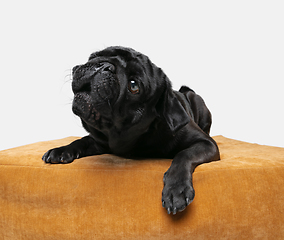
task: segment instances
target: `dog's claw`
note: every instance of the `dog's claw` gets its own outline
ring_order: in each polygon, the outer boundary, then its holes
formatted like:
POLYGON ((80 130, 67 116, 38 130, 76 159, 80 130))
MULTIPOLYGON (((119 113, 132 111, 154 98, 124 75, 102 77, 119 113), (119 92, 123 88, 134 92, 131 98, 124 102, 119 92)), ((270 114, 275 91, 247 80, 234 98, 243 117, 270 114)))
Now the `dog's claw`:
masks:
POLYGON ((45 163, 49 163, 50 161, 50 156, 46 157, 48 158, 43 157, 42 159, 45 163))
POLYGON ((167 213, 170 214, 171 212, 170 206, 168 209, 167 207, 167 213))
POLYGON ((177 212, 177 208, 175 206, 173 210, 173 214, 174 216, 177 212))
POLYGON ((189 198, 186 198, 186 203, 188 206, 190 202, 189 198))
POLYGON ((164 209, 165 205, 165 201, 162 201, 162 206, 164 209))

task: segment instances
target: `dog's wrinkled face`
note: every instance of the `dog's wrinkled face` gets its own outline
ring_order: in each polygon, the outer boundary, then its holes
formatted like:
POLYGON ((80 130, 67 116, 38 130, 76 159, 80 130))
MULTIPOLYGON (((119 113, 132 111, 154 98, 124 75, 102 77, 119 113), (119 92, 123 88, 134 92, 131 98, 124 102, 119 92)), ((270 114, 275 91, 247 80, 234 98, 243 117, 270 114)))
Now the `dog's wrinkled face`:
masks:
POLYGON ((169 82, 165 81, 166 77, 162 70, 154 65, 146 56, 128 48, 116 47, 111 47, 104 50, 92 54, 86 64, 73 67, 73 77, 72 88, 75 95, 73 103, 73 112, 80 117, 85 125, 87 124, 89 128, 94 128, 105 133, 115 128, 116 130, 135 135, 135 131, 140 134, 147 130, 151 122, 157 115, 155 107, 161 95, 169 82))

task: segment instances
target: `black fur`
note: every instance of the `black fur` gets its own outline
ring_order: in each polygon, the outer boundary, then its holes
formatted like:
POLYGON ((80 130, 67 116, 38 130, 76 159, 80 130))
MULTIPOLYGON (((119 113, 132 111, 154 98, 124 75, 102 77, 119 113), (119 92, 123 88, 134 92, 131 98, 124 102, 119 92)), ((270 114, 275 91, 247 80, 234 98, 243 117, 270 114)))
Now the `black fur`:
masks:
POLYGON ((196 166, 213 161, 219 160, 219 151, 216 143, 209 135, 211 123, 211 115, 202 98, 189 88, 184 85, 178 92, 171 89, 171 83, 163 71, 152 63, 148 57, 129 48, 117 47, 110 47, 92 54, 86 64, 73 67, 73 77, 72 88, 74 93, 73 112, 80 117, 84 127, 90 134, 65 146, 53 149, 44 154, 43 159, 46 163, 70 163, 76 158, 107 153, 130 157, 142 157, 173 158, 171 166, 164 175, 164 188, 162 192, 162 203, 169 213, 175 213, 184 209, 193 199, 195 194, 192 184, 192 174, 196 166))

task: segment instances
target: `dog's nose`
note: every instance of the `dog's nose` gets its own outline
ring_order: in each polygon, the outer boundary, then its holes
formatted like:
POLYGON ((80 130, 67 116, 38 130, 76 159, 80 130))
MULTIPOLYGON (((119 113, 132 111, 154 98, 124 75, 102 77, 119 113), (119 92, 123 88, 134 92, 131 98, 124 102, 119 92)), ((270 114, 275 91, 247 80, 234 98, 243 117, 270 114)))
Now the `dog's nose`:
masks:
POLYGON ((74 66, 72 70, 72 74, 74 74, 76 71, 81 65, 76 65, 78 66, 74 66))

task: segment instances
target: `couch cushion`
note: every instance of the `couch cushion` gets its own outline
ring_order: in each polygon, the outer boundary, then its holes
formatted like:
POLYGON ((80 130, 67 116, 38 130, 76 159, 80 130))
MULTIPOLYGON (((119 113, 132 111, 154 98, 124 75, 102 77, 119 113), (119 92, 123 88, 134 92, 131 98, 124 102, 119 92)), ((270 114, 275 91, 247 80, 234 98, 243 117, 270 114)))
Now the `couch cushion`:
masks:
POLYGON ((51 148, 67 144, 78 138, 72 137, 53 141, 41 142, 6 150, 0 152, 0 239, 137 239, 182 239, 186 238, 199 239, 274 239, 284 238, 284 149, 247 143, 230 139, 220 136, 213 137, 218 143, 221 154, 221 161, 200 165, 193 174, 193 182, 196 193, 195 199, 186 210, 174 216, 167 214, 161 203, 161 194, 163 186, 163 174, 171 164, 171 159, 155 159, 133 160, 110 155, 93 156, 79 159, 70 164, 61 164, 53 165, 42 163, 41 158, 45 151, 51 148))

